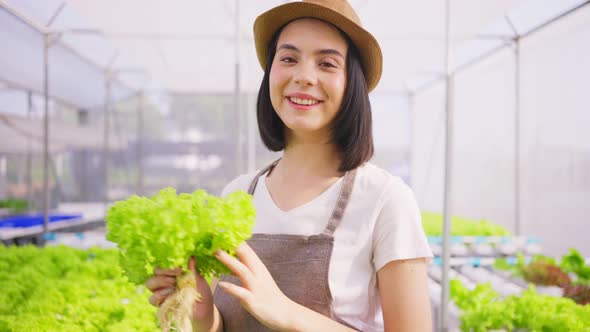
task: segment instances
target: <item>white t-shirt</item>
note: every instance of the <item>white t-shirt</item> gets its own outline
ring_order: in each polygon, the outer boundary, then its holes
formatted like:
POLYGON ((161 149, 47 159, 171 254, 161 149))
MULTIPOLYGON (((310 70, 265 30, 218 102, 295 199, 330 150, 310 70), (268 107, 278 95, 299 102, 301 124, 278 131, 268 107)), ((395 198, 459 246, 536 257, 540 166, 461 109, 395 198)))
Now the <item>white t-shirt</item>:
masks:
MULTIPOLYGON (((335 241, 329 271, 329 284, 333 299, 333 309, 338 316, 362 331, 382 331, 384 326, 376 272, 390 261, 422 257, 433 257, 422 227, 420 213, 413 192, 401 179, 370 163, 366 163, 358 169, 352 193, 341 223, 334 233, 335 241)), ((257 215, 253 233, 311 235, 321 233, 326 225, 336 202, 338 194, 343 182, 343 177, 313 200, 286 212, 278 208, 272 199, 265 184, 266 176, 260 176, 253 199, 257 215)), ((237 190, 247 190, 251 181, 258 172, 240 176, 228 184, 222 192, 222 197, 237 190)))

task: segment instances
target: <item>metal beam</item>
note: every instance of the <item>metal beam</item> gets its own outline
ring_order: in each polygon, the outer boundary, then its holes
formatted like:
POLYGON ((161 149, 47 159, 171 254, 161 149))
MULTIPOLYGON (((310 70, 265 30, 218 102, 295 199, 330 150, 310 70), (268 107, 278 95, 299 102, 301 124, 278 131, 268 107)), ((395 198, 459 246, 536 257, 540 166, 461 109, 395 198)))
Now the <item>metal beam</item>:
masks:
POLYGON ((61 13, 65 7, 66 6, 66 2, 62 2, 50 19, 46 25, 46 27, 50 27, 61 13))
POLYGON ((514 102, 514 115, 515 124, 514 131, 515 135, 514 140, 514 154, 515 158, 514 163, 514 199, 515 203, 514 214, 514 234, 518 236, 521 234, 521 201, 520 197, 521 189, 520 173, 521 168, 520 147, 520 105, 520 53, 520 36, 514 24, 507 14, 505 19, 515 35, 514 42, 514 58, 515 62, 514 66, 514 83, 515 87, 514 102))
POLYGON ((515 97, 514 104, 515 129, 514 146, 515 149, 514 154, 515 155, 514 168, 515 177, 514 184, 515 188, 514 189, 515 209, 514 213, 515 223, 514 231, 516 236, 520 236, 522 232, 521 221, 522 223, 521 208, 521 144, 520 140, 521 116, 521 100, 520 96, 521 76, 521 68, 520 64, 521 60, 520 45, 520 39, 517 39, 515 44, 514 53, 515 66, 514 71, 514 82, 515 86, 514 99, 515 97))
MULTIPOLYGON (((27 145, 26 164, 25 169, 26 167, 26 179, 27 203, 28 201, 27 208, 27 212, 32 212, 33 195, 32 190, 33 192, 32 185, 32 155, 31 148, 32 150, 31 138, 27 136, 27 145)), ((27 111, 27 118, 30 120, 32 116, 33 107, 32 96, 32 92, 28 91, 27 94, 27 102, 28 106, 27 111)))
POLYGON ((109 164, 110 160, 109 155, 110 151, 110 117, 111 109, 110 111, 111 103, 111 74, 109 71, 106 71, 105 76, 105 92, 104 117, 103 138, 104 142, 103 147, 103 177, 104 194, 103 199, 105 210, 108 206, 109 200, 108 192, 109 186, 109 164))
POLYGON ((0 0, 0 8, 2 8, 8 13, 22 22, 35 30, 39 33, 43 35, 47 34, 50 30, 40 24, 29 18, 21 12, 14 7, 10 5, 4 0, 0 0))
MULTIPOLYGON (((588 0, 553 18, 539 25, 523 34, 519 35, 511 40, 511 43, 505 43, 477 57, 462 65, 455 68, 452 73, 455 75, 467 69, 473 65, 478 63, 502 50, 506 47, 511 45, 515 38, 522 39, 527 37, 535 33, 549 25, 554 23, 590 4, 590 0, 588 0)), ((434 78, 433 80, 413 90, 412 93, 417 94, 429 89, 439 83, 443 82, 444 78, 434 78)), ((501 34, 498 39, 505 40, 501 34)))
POLYGON ((49 207, 50 203, 49 182, 49 128, 49 65, 48 54, 50 45, 50 33, 48 32, 44 34, 43 55, 43 71, 44 109, 43 124, 44 122, 43 139, 43 221, 43 235, 48 231, 49 219, 49 207))
POLYGON ((571 14, 576 12, 582 8, 588 5, 590 5, 590 0, 588 0, 584 2, 555 17, 545 22, 544 22, 532 29, 523 34, 520 35, 521 38, 527 37, 535 33, 549 25, 550 25, 558 21, 567 16, 571 15, 571 14))
MULTIPOLYGON (((222 40, 233 43, 235 40, 235 36, 231 35, 208 33, 143 33, 139 32, 135 33, 110 31, 104 31, 96 29, 76 28, 68 28, 63 31, 67 33, 81 35, 99 35, 111 39, 119 39, 140 40, 144 41, 175 40, 185 41, 186 40, 203 40, 207 41, 212 40, 222 40)), ((253 41, 253 37, 249 36, 240 36, 240 40, 245 41, 253 41)))
MULTIPOLYGON (((491 56, 499 51, 504 49, 508 44, 502 44, 490 50, 479 56, 460 66, 456 67, 456 69, 452 71, 452 74, 455 75, 461 72, 471 66, 478 63, 491 56)), ((418 94, 435 86, 440 83, 443 83, 446 79, 446 75, 442 75, 424 84, 413 90, 412 89, 412 94, 418 94)))
POLYGON ((140 92, 137 98, 138 102, 137 109, 137 145, 136 149, 137 159, 137 186, 136 191, 137 195, 143 195, 144 185, 144 173, 143 154, 144 120, 144 95, 140 92))
MULTIPOLYGON (((412 173, 413 163, 413 158, 414 156, 412 148, 414 144, 414 131, 415 115, 414 113, 415 99, 413 95, 407 92, 406 97, 407 107, 406 107, 408 119, 408 147, 409 145, 407 156, 407 162, 409 166, 409 175, 413 174, 412 173)), ((416 190, 413 179, 410 176, 408 185, 413 188, 414 192, 416 190)))
MULTIPOLYGON (((6 85, 6 88, 16 90, 28 92, 30 92, 34 94, 43 96, 45 94, 44 93, 43 89, 39 90, 40 89, 33 89, 17 83, 11 82, 13 81, 6 80, 0 77, 0 82, 1 82, 6 85)), ((61 98, 54 96, 50 96, 51 98, 52 99, 62 105, 66 106, 70 108, 75 108, 79 107, 61 98)))
POLYGON ((451 0, 446 0, 445 11, 445 49, 444 60, 446 79, 445 89, 446 91, 445 106, 446 124, 445 157, 443 207, 443 226, 442 235, 443 239, 442 260, 442 277, 441 284, 442 288, 441 297, 441 305, 440 330, 444 332, 449 331, 449 309, 450 287, 449 273, 450 265, 450 235, 452 215, 452 178, 453 134, 453 77, 450 66, 451 47, 450 42, 450 24, 451 0))
MULTIPOLYGON (((26 25, 37 31, 37 32, 43 36, 51 35, 58 38, 53 41, 59 42, 59 46, 63 48, 90 66, 94 68, 99 72, 103 72, 108 68, 105 68, 99 64, 81 54, 68 44, 62 40, 58 40, 61 35, 68 32, 68 30, 54 30, 40 24, 9 4, 4 0, 0 0, 0 8, 4 9, 8 13, 26 25)), ((125 85, 122 81, 118 80, 117 83, 132 90, 132 88, 125 85)), ((72 105, 72 103, 67 102, 62 104, 72 105)), ((73 105, 76 106, 82 106, 86 107, 90 105, 73 105)), ((27 86, 22 90, 30 90, 27 86)), ((41 91, 39 92, 42 94, 45 92, 41 91)), ((50 45, 53 43, 47 43, 50 45)))

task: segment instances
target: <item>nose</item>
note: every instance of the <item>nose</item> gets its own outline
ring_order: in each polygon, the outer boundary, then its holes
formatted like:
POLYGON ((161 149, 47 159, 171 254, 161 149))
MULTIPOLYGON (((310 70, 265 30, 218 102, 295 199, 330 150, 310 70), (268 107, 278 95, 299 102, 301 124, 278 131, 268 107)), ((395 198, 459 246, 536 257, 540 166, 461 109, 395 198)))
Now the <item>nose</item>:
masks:
POLYGON ((306 62, 300 62, 295 71, 294 76, 294 83, 304 86, 312 86, 317 84, 317 75, 315 65, 311 60, 306 62))

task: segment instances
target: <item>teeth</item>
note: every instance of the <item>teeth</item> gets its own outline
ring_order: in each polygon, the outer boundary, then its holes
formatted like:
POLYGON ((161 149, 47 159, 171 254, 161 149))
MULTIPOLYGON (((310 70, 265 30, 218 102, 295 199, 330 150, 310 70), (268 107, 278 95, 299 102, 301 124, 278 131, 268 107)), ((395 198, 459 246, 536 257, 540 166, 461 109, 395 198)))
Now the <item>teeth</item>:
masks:
POLYGON ((290 100, 295 103, 297 104, 304 105, 313 105, 318 103, 318 101, 317 100, 305 99, 293 98, 295 97, 290 97, 290 100))

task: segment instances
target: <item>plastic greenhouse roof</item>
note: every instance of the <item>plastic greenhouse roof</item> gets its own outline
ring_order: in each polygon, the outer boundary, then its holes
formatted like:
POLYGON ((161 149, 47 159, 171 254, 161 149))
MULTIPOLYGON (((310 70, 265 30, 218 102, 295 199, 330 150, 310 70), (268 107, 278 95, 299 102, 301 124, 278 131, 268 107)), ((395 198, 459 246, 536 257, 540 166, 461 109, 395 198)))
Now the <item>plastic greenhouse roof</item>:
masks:
MULTIPOLYGON (((49 61, 49 93, 52 98, 69 105, 87 109, 102 109, 105 101, 105 71, 95 61, 80 54, 76 48, 64 40, 60 39, 55 41, 49 49, 48 57, 49 61)), ((0 57, 0 80, 13 88, 32 91, 38 94, 43 94, 43 55, 44 41, 42 25, 31 26, 22 19, 0 8, 0 40, 2 44, 2 53, 0 57)), ((116 100, 127 98, 136 92, 119 80, 112 80, 111 99, 116 100)), ((26 2, 18 3, 22 5, 26 2)))
MULTIPOLYGON (((46 24, 62 8, 50 27, 59 31, 65 31, 61 40, 86 58, 102 67, 111 64, 123 84, 114 86, 113 99, 125 98, 134 89, 187 93, 232 93, 234 88, 234 72, 236 55, 234 16, 236 1, 180 0, 160 1, 124 0, 104 0, 100 1, 64 0, 0 0, 16 8, 41 25, 46 24)), ((376 93, 401 93, 418 88, 440 78, 443 72, 445 17, 444 0, 380 1, 350 0, 367 29, 373 33, 382 46, 384 57, 384 72, 376 93)), ((504 45, 517 34, 523 35, 559 15, 588 2, 583 0, 451 0, 451 68, 458 68, 504 45)), ((39 90, 42 86, 42 39, 40 35, 0 9, 0 39, 6 52, 0 56, 0 79, 39 90)), ((57 97, 90 108, 104 104, 104 74, 63 47, 57 45, 51 48, 51 92, 57 97)), ((263 74, 254 51, 252 27, 255 17, 266 10, 285 1, 239 0, 239 34, 240 84, 243 92, 256 92, 263 74)))

